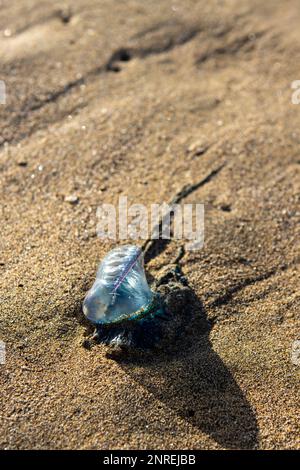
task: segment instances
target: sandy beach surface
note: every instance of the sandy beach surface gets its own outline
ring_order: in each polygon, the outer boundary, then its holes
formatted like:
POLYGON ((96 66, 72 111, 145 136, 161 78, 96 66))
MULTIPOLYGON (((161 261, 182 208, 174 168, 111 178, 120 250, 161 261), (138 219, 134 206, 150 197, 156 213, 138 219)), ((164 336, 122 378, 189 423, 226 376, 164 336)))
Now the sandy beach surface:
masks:
MULTIPOLYGON (((0 365, 0 448, 7 449, 300 449, 299 415, 299 356, 296 351, 299 337, 300 104, 291 83, 300 79, 300 12, 298 0, 225 0, 195 1, 79 0, 67 3, 44 0, 0 1, 0 79, 6 84, 6 104, 0 105, 1 290, 0 311, 0 339, 5 343, 7 363, 0 365), (96 209, 103 203, 117 204, 120 196, 128 196, 128 204, 167 203, 189 185, 197 185, 181 203, 205 203, 205 246, 199 251, 185 251, 179 263, 195 296, 194 313, 200 315, 206 327, 184 334, 173 354, 153 353, 150 358, 119 362, 106 357, 104 345, 86 346, 91 331, 83 317, 81 306, 101 258, 119 242, 98 239, 96 209)), ((183 242, 174 240, 151 254, 146 264, 148 275, 156 278, 175 257, 183 242)))

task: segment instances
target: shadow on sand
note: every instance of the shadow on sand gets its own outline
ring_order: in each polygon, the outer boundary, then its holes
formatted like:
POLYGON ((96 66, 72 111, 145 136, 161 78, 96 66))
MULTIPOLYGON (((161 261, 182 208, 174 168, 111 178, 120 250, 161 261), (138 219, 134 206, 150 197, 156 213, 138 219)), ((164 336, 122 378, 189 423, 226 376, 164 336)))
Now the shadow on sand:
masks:
POLYGON ((185 332, 179 334, 175 345, 170 350, 141 357, 118 360, 122 368, 137 382, 148 390, 158 399, 173 410, 181 417, 185 419, 215 440, 220 445, 224 448, 233 449, 254 449, 258 447, 258 428, 255 415, 249 403, 230 372, 221 359, 213 350, 209 337, 210 327, 203 305, 191 290, 191 298, 186 312, 189 325, 185 332))

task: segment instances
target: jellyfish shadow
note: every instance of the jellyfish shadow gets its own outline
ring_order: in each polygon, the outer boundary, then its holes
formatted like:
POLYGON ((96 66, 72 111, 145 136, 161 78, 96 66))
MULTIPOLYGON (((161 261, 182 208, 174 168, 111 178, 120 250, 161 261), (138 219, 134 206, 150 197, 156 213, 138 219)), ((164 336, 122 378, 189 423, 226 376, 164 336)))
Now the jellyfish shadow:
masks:
POLYGON ((211 325, 207 319, 204 307, 193 291, 191 291, 191 300, 184 315, 193 315, 189 327, 184 333, 179 335, 175 345, 171 345, 170 349, 156 354, 131 358, 125 358, 118 360, 122 368, 138 383, 149 391, 157 399, 200 430, 208 435, 221 446, 228 449, 254 449, 258 447, 258 427, 255 415, 248 401, 229 370, 218 355, 213 349, 209 337, 211 325))

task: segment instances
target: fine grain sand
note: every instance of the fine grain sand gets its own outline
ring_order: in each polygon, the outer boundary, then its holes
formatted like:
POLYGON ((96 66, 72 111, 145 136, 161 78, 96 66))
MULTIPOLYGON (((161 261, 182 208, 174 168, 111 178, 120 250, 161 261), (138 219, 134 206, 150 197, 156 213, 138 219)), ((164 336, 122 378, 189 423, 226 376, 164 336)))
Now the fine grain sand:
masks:
MULTIPOLYGON (((0 20, 0 79, 6 81, 7 105, 0 105, 1 289, 0 314, 0 338, 6 345, 6 365, 0 365, 0 447, 11 449, 140 449, 299 448, 299 365, 291 363, 293 341, 299 340, 300 105, 292 104, 292 81, 299 79, 300 12, 298 0, 224 0, 196 1, 78 0, 62 6, 48 0, 2 0, 0 20), (99 240, 96 235, 96 208, 103 203, 117 204, 120 195, 128 196, 128 203, 152 204, 169 201, 187 185, 196 184, 212 173, 212 177, 181 201, 205 204, 205 248, 184 254, 180 264, 197 299, 195 308, 208 327, 194 332, 175 355, 155 354, 148 360, 117 362, 107 358, 103 346, 82 347, 89 332, 81 312, 82 299, 92 283, 98 263, 115 242, 99 240), (75 196, 77 203, 68 202, 68 196, 75 196)), ((181 242, 173 241, 153 254, 146 265, 149 275, 156 277, 176 255, 181 242)))

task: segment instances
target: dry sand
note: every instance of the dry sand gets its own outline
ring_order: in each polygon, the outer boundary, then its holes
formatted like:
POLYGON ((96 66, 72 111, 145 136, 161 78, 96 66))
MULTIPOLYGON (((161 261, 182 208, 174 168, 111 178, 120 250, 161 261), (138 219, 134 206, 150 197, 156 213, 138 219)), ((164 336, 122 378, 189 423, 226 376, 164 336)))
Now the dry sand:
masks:
MULTIPOLYGON (((0 79, 6 81, 7 103, 0 106, 1 278, 0 339, 6 342, 7 364, 0 366, 1 407, 0 448, 17 449, 42 448, 105 449, 242 448, 283 449, 299 448, 299 367, 291 361, 292 344, 299 338, 299 185, 300 105, 293 105, 291 83, 299 78, 300 12, 298 0, 155 1, 79 0, 63 7, 48 0, 2 0, 0 22, 0 79), (97 264, 114 242, 96 238, 96 208, 103 203, 117 203, 119 195, 127 195, 130 203, 166 203, 186 185, 199 182, 223 164, 223 168, 181 202, 205 203, 205 247, 197 252, 186 252, 180 264, 197 297, 198 307, 208 326, 185 339, 188 345, 172 356, 153 354, 151 360, 121 363, 106 358, 102 345, 87 349, 81 345, 89 332, 81 314, 81 302, 93 279, 97 264), (64 201, 70 194, 80 198, 76 205, 64 201)), ((181 243, 172 241, 163 251, 154 253, 146 268, 154 277, 173 259, 181 243)))

